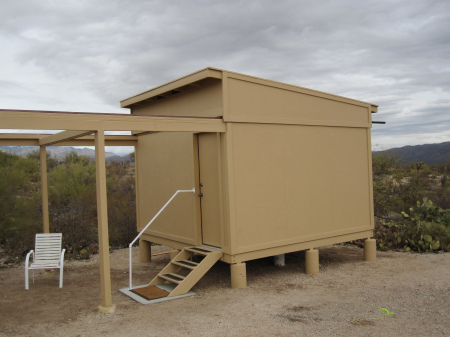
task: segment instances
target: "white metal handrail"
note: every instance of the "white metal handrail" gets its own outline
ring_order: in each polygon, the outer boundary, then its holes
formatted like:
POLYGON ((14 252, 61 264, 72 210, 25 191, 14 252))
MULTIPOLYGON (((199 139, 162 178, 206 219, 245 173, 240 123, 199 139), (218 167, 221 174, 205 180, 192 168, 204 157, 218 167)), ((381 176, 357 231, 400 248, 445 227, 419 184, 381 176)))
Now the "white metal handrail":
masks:
POLYGON ((139 238, 148 228, 153 222, 162 212, 176 196, 180 193, 185 193, 189 192, 195 194, 195 188, 194 188, 190 190, 177 190, 175 193, 168 201, 151 220, 137 236, 129 245, 129 288, 131 291, 132 287, 132 247, 133 245, 139 238))

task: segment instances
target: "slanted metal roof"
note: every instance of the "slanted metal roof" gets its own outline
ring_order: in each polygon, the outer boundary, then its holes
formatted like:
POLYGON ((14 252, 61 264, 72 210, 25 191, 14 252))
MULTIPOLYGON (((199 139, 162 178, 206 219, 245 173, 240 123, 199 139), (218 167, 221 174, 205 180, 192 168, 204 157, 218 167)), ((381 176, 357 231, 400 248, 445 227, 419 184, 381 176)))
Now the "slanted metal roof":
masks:
POLYGON ((126 108, 131 108, 135 106, 172 97, 178 94, 193 90, 199 87, 223 80, 227 77, 235 77, 243 79, 249 82, 262 84, 298 92, 314 96, 352 104, 371 105, 371 113, 376 113, 378 105, 341 96, 327 93, 294 85, 284 83, 260 78, 212 67, 208 67, 170 82, 143 92, 128 98, 121 101, 121 107, 126 108))

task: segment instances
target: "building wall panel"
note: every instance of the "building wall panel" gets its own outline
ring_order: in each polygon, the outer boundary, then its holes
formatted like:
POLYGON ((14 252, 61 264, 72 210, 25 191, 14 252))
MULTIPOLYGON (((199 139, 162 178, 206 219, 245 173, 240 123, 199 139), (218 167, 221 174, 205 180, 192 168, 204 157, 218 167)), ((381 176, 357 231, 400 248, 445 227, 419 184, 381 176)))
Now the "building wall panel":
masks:
POLYGON ((370 210, 367 152, 367 130, 362 128, 351 128, 242 124, 233 124, 232 132, 233 144, 239 144, 233 147, 234 199, 237 251, 241 253, 254 250, 334 236, 371 229, 370 210))

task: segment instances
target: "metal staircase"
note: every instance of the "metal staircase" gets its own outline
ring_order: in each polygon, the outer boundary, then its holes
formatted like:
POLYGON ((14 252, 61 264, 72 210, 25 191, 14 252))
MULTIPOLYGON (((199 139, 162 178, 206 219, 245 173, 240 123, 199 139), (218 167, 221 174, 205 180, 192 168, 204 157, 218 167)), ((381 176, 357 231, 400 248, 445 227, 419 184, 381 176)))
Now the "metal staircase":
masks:
POLYGON ((167 281, 175 285, 175 288, 171 291, 167 297, 172 297, 186 294, 206 273, 222 256, 223 254, 221 250, 208 246, 200 246, 194 247, 185 248, 174 258, 170 262, 148 285, 161 285, 167 282, 167 281), (195 262, 193 259, 194 254, 199 257, 202 261, 195 262))

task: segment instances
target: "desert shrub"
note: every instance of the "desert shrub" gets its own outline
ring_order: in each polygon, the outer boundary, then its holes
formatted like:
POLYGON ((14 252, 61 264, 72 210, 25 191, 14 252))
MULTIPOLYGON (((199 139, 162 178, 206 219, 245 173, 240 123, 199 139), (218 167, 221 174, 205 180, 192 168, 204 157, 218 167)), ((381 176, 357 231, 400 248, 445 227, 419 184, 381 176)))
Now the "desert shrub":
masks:
POLYGON ((42 228, 41 203, 40 195, 37 193, 40 189, 39 178, 39 166, 37 162, 31 159, 24 158, 14 155, 0 152, 0 245, 5 254, 12 256, 19 256, 23 255, 34 241, 34 233, 38 228, 42 228))
POLYGON ((431 168, 422 162, 404 165, 401 157, 395 153, 388 151, 373 156, 373 187, 374 207, 375 217, 380 221, 384 222, 397 220, 402 218, 401 212, 409 209, 415 206, 417 200, 421 200, 425 197, 436 201, 438 205, 445 208, 449 208, 447 202, 450 198, 449 188, 446 184, 442 184, 443 176, 436 168, 431 168))
POLYGON ((427 198, 433 200, 434 203, 444 209, 450 209, 450 185, 448 179, 447 166, 437 166, 432 168, 434 174, 431 176, 434 181, 434 185, 424 193, 427 198))
POLYGON ((136 217, 136 206, 135 183, 132 167, 129 163, 112 162, 107 165, 107 185, 109 236, 110 245, 115 248, 126 247, 137 236, 136 217))
MULTIPOLYGON (((98 236, 95 163, 90 158, 78 155, 74 152, 67 155, 60 163, 47 155, 50 231, 63 233, 63 242, 67 257, 83 259, 98 252, 98 236)), ((0 255, 5 256, 23 258, 29 250, 34 248, 34 235, 42 231, 41 187, 39 161, 39 151, 34 151, 25 158, 0 152, 0 255)), ((113 162, 106 165, 107 179, 109 234, 112 247, 126 247, 136 235, 135 189, 134 168, 130 163, 121 163, 113 162)))
MULTIPOLYGON (((64 243, 66 247, 68 256, 83 259, 98 251, 98 231, 96 193, 96 179, 95 164, 90 158, 71 153, 64 158, 63 162, 52 170, 49 176, 49 190, 51 231, 64 233, 64 243)), ((107 181, 108 224, 110 245, 115 248, 128 246, 136 235, 135 183, 129 163, 110 162, 106 165, 107 181)))
POLYGON ((417 207, 411 207, 408 212, 401 212, 403 219, 396 221, 379 221, 376 226, 374 234, 378 244, 378 248, 382 250, 397 249, 407 251, 427 252, 432 251, 450 251, 450 209, 445 210, 433 204, 431 200, 424 198, 422 202, 417 201, 417 207))
POLYGON ((72 153, 65 156, 62 162, 49 172, 48 184, 49 194, 49 202, 50 232, 63 232, 63 244, 67 251, 67 256, 76 258, 80 256, 80 252, 86 250, 92 243, 96 243, 97 239, 96 187, 95 165, 89 158, 72 153))

